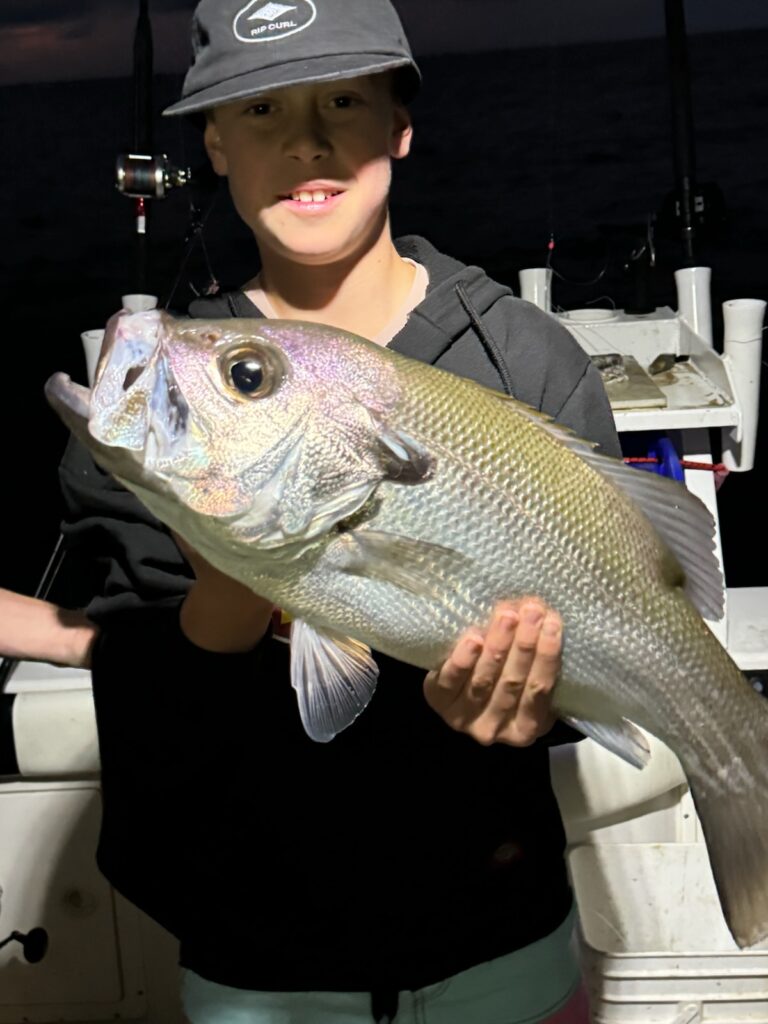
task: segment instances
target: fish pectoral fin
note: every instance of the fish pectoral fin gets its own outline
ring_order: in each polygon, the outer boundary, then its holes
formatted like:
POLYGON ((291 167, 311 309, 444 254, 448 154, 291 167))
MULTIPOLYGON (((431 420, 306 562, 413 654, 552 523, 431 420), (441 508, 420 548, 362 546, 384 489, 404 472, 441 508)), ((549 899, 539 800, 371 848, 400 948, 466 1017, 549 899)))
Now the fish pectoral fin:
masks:
POLYGON ((430 478, 434 469, 434 459, 422 444, 403 431, 386 424, 382 421, 378 421, 377 430, 377 438, 379 443, 381 464, 387 479, 400 483, 411 484, 420 483, 430 478))
POLYGON ((598 722, 565 716, 563 720, 568 724, 635 767, 642 769, 647 765, 650 759, 650 747, 645 734, 630 721, 624 718, 612 723, 598 722))
POLYGON ((351 574, 384 581, 421 598, 442 600, 451 587, 451 580, 463 576, 471 561, 467 556, 453 549, 392 533, 367 529, 360 529, 341 533, 333 554, 338 569, 351 574))
POLYGON ((294 620, 291 627, 291 682, 296 691, 302 723, 308 735, 317 742, 328 742, 353 722, 366 707, 374 693, 378 676, 378 668, 368 646, 354 639, 318 629, 301 620, 294 620))

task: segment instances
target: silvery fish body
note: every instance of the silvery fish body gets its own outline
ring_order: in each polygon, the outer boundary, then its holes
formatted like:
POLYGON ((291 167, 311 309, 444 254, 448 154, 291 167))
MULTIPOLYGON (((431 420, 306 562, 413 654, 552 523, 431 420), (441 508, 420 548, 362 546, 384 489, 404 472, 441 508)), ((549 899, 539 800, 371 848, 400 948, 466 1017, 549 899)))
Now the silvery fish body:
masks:
POLYGON ((468 625, 484 625, 498 599, 536 595, 560 612, 564 625, 563 667, 556 691, 556 710, 592 737, 639 766, 648 756, 640 725, 675 750, 687 774, 703 826, 726 919, 738 943, 753 944, 768 934, 768 706, 749 686, 703 619, 722 615, 722 581, 713 550, 713 522, 702 504, 676 483, 627 468, 532 410, 498 393, 331 328, 288 321, 176 321, 156 311, 117 318, 110 324, 93 394, 57 374, 46 387, 50 401, 101 463, 213 564, 292 614, 292 671, 304 725, 314 738, 327 741, 361 712, 373 691, 377 674, 370 647, 428 670, 439 664, 468 625))

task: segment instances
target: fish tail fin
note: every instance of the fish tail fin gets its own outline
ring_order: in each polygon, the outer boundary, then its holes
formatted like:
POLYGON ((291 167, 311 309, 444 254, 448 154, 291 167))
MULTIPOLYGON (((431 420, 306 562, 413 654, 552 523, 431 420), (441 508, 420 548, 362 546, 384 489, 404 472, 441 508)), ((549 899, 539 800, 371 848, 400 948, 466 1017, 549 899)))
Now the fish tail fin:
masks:
POLYGON ((692 795, 702 826, 715 882, 726 922, 736 943, 742 948, 754 945, 768 937, 768 701, 751 691, 750 714, 744 730, 751 742, 744 743, 745 735, 740 736, 738 755, 732 750, 716 770, 690 770, 690 761, 686 769, 692 795))

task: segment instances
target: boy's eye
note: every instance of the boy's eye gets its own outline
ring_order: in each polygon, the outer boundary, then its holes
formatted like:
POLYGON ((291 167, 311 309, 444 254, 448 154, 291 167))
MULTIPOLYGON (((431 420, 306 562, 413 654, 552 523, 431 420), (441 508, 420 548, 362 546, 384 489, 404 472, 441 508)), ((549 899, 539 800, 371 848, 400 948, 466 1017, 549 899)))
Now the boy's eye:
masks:
POLYGON ((246 108, 245 113, 252 116, 264 116, 270 113, 272 108, 269 102, 264 101, 251 104, 251 105, 246 108))
POLYGON ((341 95, 333 98, 332 105, 335 109, 348 109, 356 105, 358 101, 355 97, 348 95, 341 95))

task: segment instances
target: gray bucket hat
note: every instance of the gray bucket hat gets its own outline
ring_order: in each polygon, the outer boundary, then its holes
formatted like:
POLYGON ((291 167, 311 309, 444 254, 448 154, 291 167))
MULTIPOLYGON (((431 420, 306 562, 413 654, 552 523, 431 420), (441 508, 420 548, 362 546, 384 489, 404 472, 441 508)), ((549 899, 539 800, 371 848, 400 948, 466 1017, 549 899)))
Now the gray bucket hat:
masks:
POLYGON ((388 0, 221 0, 202 0, 194 12, 192 27, 193 61, 182 87, 182 99, 165 110, 164 115, 189 114, 279 87, 347 78, 401 68, 399 88, 404 100, 417 92, 421 80, 397 12, 388 0))

